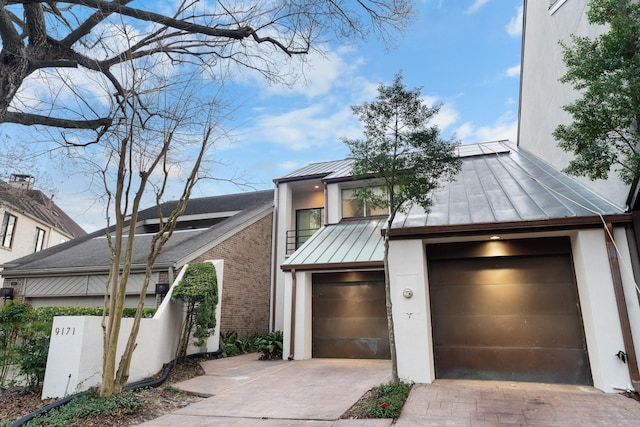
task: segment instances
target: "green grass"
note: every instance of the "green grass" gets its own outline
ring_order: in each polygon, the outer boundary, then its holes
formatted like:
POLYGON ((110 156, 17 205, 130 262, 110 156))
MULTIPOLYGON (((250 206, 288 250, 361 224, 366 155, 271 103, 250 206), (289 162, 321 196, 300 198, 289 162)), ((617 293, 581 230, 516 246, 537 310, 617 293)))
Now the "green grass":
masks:
POLYGON ((374 390, 375 397, 364 409, 363 414, 369 418, 398 418, 411 389, 412 384, 401 382, 396 384, 392 383, 379 385, 374 390))

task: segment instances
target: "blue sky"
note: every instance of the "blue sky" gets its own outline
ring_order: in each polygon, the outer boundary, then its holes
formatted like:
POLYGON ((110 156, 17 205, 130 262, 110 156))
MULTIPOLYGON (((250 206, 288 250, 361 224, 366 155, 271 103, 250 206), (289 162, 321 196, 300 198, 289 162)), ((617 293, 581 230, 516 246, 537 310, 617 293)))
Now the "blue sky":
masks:
MULTIPOLYGON (((235 105, 230 140, 216 149, 215 157, 221 164, 214 169, 221 181, 205 181, 194 190, 192 197, 199 197, 273 188, 273 179, 311 162, 341 159, 349 154, 340 138, 361 136, 361 127, 349 107, 375 99, 379 83, 389 84, 397 72, 402 71, 405 84, 411 88, 420 86, 426 103, 442 103, 440 114, 434 119, 445 137, 455 136, 465 144, 501 139, 516 140, 523 0, 416 0, 419 17, 389 49, 376 40, 354 45, 325 45, 325 56, 313 53, 307 57, 306 80, 289 87, 270 85, 261 77, 245 74, 226 84, 226 89, 235 105), (249 185, 239 186, 223 180, 238 177, 249 185)), ((86 191, 86 184, 54 170, 49 170, 56 192, 55 201, 88 232, 104 227, 104 210, 86 191)), ((179 196, 177 191, 167 199, 179 196)), ((10 129, 5 127, 5 134, 10 135, 10 129)))

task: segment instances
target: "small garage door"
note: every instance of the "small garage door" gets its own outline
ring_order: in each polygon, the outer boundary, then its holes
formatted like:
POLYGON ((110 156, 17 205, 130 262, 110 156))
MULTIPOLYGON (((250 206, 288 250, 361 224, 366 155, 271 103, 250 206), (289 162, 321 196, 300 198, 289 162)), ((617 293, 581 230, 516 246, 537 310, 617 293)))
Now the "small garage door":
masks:
POLYGON ((433 245, 428 248, 429 284, 431 300, 436 378, 506 380, 577 384, 592 384, 591 377, 568 240, 554 238, 503 242, 472 243, 466 245, 433 245))
POLYGON ((312 346, 312 358, 369 358, 388 359, 390 355, 385 303, 384 272, 352 272, 350 273, 325 273, 313 275, 312 310, 313 317, 312 326, 313 339, 312 346))

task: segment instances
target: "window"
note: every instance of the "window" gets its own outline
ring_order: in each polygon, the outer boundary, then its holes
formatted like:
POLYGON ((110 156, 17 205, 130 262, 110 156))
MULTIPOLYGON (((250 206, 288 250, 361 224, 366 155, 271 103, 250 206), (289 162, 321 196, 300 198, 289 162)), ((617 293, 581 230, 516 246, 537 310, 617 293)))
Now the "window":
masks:
POLYGON ((0 239, 2 239, 0 243, 2 247, 8 248, 12 247, 14 231, 15 231, 15 226, 17 221, 17 217, 9 213, 5 213, 4 216, 2 226, 0 239))
POLYGON ((296 211, 296 237, 295 248, 298 248, 322 226, 324 212, 324 208, 314 208, 312 209, 304 209, 296 211))
MULTIPOLYGON (((342 217, 345 218, 379 216, 385 216, 389 214, 388 207, 371 207, 367 206, 366 201, 364 204, 360 204, 357 200, 354 199, 354 189, 342 189, 342 217)), ((382 188, 376 187, 372 189, 375 194, 380 195, 382 194, 382 188)))
POLYGON ((36 227, 35 244, 34 253, 42 250, 44 245, 45 235, 45 230, 42 229, 38 227, 36 227))

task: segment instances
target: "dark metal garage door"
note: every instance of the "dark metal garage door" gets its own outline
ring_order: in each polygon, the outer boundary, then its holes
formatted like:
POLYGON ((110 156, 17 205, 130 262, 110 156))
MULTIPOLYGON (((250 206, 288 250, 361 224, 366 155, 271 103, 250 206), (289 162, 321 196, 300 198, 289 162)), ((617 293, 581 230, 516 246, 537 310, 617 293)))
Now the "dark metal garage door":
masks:
POLYGON ((480 379, 582 384, 592 383, 568 239, 543 239, 447 245, 430 245, 428 252, 429 284, 431 300, 436 377, 454 379, 480 379))
POLYGON ((313 332, 312 357, 319 358, 373 358, 386 359, 390 357, 385 301, 384 278, 383 272, 351 272, 349 273, 325 273, 313 275, 312 309, 313 317, 312 328, 313 332))

